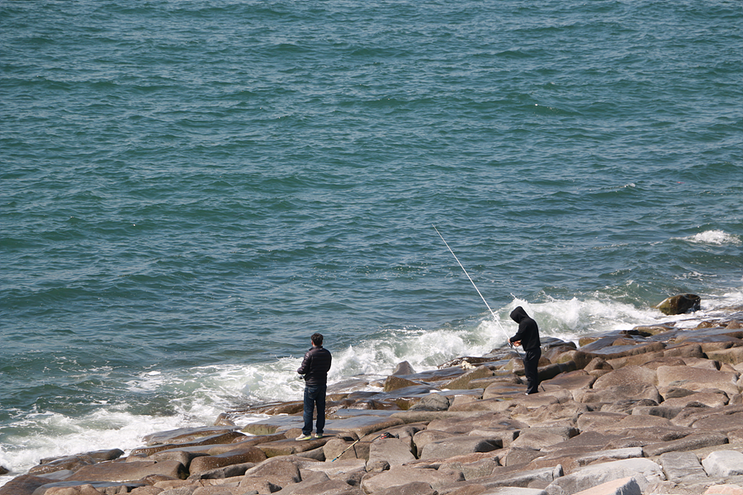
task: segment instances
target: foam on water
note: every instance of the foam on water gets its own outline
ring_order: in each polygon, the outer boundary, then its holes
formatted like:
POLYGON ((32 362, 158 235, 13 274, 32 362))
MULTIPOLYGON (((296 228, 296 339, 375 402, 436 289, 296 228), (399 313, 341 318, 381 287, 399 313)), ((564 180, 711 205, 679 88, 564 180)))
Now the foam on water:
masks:
POLYGON ((682 238, 682 239, 695 244, 730 245, 739 245, 743 242, 739 236, 733 235, 720 230, 708 230, 691 236, 682 238))

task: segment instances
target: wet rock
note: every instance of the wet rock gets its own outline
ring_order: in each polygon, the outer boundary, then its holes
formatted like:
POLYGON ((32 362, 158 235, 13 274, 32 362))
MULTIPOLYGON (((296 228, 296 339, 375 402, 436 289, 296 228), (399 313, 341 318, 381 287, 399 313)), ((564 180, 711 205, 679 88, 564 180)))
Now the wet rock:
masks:
POLYGON ((674 315, 686 313, 690 311, 699 311, 701 299, 698 295, 692 294, 681 294, 667 298, 656 306, 660 311, 667 315, 674 315))
POLYGON ((189 470, 192 475, 222 467, 236 464, 253 463, 258 463, 264 461, 267 457, 265 453, 257 447, 248 447, 244 449, 233 450, 225 453, 211 456, 198 457, 192 460, 189 470))
POLYGON ((42 474, 64 470, 77 470, 84 466, 118 458, 125 453, 119 449, 114 449, 110 450, 103 450, 79 454, 58 458, 42 459, 40 465, 33 467, 29 470, 29 474, 42 474))
POLYGON ((111 481, 119 482, 139 480, 151 475, 161 475, 176 478, 185 479, 187 475, 185 467, 179 462, 171 460, 166 460, 161 462, 148 461, 132 462, 106 462, 85 466, 78 470, 68 480, 97 481, 111 481))
POLYGON ((407 361, 403 361, 396 366, 392 374, 395 376, 399 376, 412 375, 416 373, 414 369, 411 364, 407 361))
POLYGON ((441 385, 441 388, 452 390, 463 389, 469 388, 469 385, 472 380, 493 376, 493 372, 486 366, 477 366, 459 377, 449 381, 441 385))
POLYGON ((48 478, 32 475, 22 475, 12 479, 7 483, 0 487, 0 495, 33 495, 33 492, 38 488, 51 482, 48 478))
POLYGON ((198 427, 196 428, 184 428, 154 433, 143 437, 143 441, 148 445, 188 443, 194 442, 198 440, 200 444, 205 444, 208 440, 212 443, 226 443, 237 437, 243 436, 232 427, 198 427))

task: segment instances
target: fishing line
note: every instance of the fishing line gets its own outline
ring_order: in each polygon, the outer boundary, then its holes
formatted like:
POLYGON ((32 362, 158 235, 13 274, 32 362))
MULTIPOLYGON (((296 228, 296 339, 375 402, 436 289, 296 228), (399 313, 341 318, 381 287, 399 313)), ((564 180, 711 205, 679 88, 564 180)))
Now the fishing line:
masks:
POLYGON ((514 348, 510 341, 507 333, 500 323, 499 319, 491 308, 482 294, 456 255, 451 248, 442 235, 434 225, 432 225, 434 229, 440 237, 463 271, 483 301, 493 317, 496 323, 506 336, 509 347, 516 352, 519 357, 521 357, 517 349, 514 348))

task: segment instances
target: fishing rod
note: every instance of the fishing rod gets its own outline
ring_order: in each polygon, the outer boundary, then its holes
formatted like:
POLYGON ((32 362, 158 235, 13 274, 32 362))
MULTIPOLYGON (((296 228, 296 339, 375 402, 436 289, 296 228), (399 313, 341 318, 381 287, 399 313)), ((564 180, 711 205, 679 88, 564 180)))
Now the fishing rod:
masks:
POLYGON ((496 323, 506 336, 510 348, 515 351, 518 356, 521 357, 520 353, 514 347, 511 343, 507 333, 500 323, 499 319, 491 308, 474 282, 464 267, 442 235, 434 225, 432 225, 434 229, 442 240, 461 268, 483 301, 493 317, 496 323))

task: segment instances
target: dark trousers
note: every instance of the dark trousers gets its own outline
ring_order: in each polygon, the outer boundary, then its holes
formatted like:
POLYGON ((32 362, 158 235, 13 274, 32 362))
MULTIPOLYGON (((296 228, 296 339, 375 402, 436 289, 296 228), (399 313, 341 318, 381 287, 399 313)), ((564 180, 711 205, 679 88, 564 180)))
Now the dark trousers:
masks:
POLYGON ((304 425, 301 432, 305 435, 309 435, 312 431, 313 410, 317 407, 316 433, 321 434, 324 432, 325 420, 326 384, 320 384, 318 385, 306 385, 304 392, 304 406, 303 413, 304 425))
POLYGON ((541 347, 525 351, 523 361, 525 369, 525 375, 527 379, 527 393, 529 394, 538 392, 539 381, 538 374, 538 365, 541 355, 541 347))

